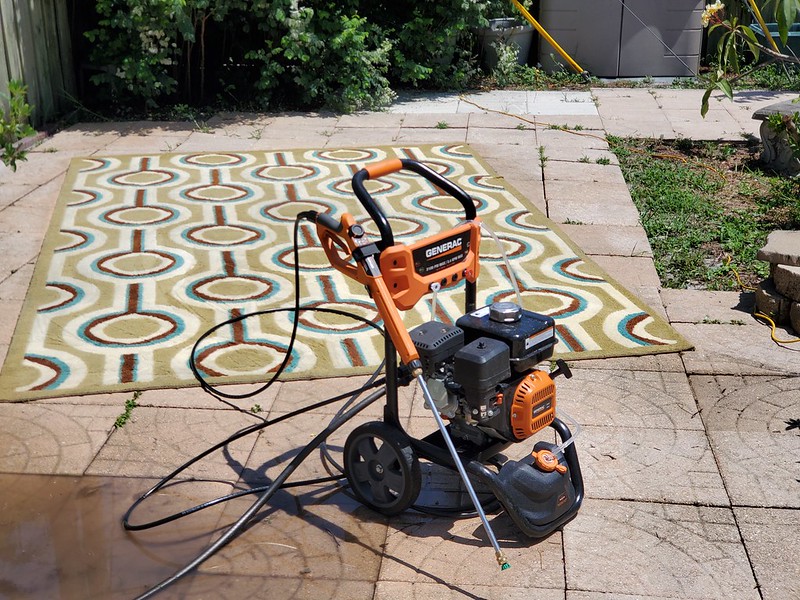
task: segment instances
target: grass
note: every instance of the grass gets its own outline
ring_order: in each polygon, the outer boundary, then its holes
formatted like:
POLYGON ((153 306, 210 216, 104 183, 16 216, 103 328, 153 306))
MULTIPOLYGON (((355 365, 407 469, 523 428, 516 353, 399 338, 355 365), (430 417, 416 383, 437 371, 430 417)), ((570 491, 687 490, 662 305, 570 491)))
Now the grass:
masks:
POLYGON ((115 428, 121 428, 131 419, 133 411, 137 405, 137 401, 141 395, 141 391, 136 391, 130 399, 126 400, 124 410, 117 418, 114 424, 115 428))
POLYGON ((735 268, 746 285, 752 285, 768 275, 768 265, 756 259, 756 253, 765 243, 767 235, 775 229, 800 229, 800 183, 762 170, 758 164, 758 146, 729 143, 681 141, 671 144, 656 140, 635 140, 609 137, 611 148, 617 157, 652 247, 657 271, 664 287, 721 290, 739 289, 734 274, 735 268))

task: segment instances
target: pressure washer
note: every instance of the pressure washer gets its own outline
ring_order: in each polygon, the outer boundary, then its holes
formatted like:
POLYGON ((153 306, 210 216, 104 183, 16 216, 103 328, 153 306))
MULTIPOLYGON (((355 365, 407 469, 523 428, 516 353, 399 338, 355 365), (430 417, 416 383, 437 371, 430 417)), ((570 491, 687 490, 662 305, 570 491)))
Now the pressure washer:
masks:
MULTIPOLYGON (((543 539, 575 517, 583 500, 583 483, 572 431, 556 413, 556 376, 572 376, 565 361, 557 360, 553 369, 536 368, 552 357, 556 339, 554 318, 524 309, 517 289, 517 302, 502 301, 478 308, 475 294, 480 270, 479 249, 484 228, 470 194, 422 162, 400 158, 371 163, 352 176, 352 191, 372 220, 378 236, 370 235, 350 212, 339 217, 310 210, 299 214, 295 226, 295 285, 298 281, 297 234, 300 221, 313 221, 322 247, 333 268, 364 286, 384 324, 384 378, 373 378, 362 388, 244 429, 174 471, 132 504, 123 521, 128 530, 142 529, 167 522, 240 494, 261 493, 258 499, 238 521, 192 563, 139 598, 148 598, 203 562, 236 535, 286 482, 294 470, 332 433, 374 401, 384 397, 383 419, 358 425, 347 437, 343 453, 343 471, 352 494, 363 504, 384 515, 396 515, 413 507, 421 489, 420 459, 457 472, 492 545, 501 570, 510 566, 495 536, 475 488, 476 483, 489 492, 526 536, 543 539), (154 522, 136 525, 130 523, 131 514, 139 504, 196 461, 233 440, 315 408, 346 398, 351 400, 269 485, 243 491, 154 522), (421 177, 462 205, 465 217, 451 229, 407 245, 395 240, 389 220, 367 189, 366 182, 388 176, 405 169, 421 177), (459 286, 464 288, 465 313, 452 323, 430 320, 408 331, 399 312, 411 309, 426 296, 459 286), (438 429, 421 439, 412 437, 400 423, 398 388, 417 383, 438 429), (561 443, 538 441, 522 460, 508 459, 503 453, 510 445, 523 442, 548 427, 553 428, 561 443), (379 388, 360 401, 360 394, 370 388, 379 388)), ((294 309, 279 309, 295 313, 287 357, 296 336, 298 315, 305 310, 339 311, 322 308, 303 308, 296 297, 294 309)), ((203 388, 223 397, 234 397, 206 384, 193 362, 193 368, 203 388)), ((225 324, 215 326, 195 343, 193 358, 202 340, 225 324)), ((282 366, 266 386, 279 376, 282 366)))

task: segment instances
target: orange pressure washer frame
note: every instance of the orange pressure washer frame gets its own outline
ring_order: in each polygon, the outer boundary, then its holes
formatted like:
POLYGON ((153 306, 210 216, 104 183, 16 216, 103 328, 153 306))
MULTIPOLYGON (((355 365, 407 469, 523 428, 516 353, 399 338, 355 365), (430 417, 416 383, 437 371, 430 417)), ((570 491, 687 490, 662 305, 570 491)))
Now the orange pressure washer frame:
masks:
MULTIPOLYGON (((389 159, 369 165, 355 173, 352 179, 353 191, 377 227, 381 239, 374 241, 350 213, 343 214, 340 221, 326 213, 316 213, 314 219, 321 244, 332 266, 346 276, 365 285, 386 327, 385 350, 386 399, 382 421, 402 430, 398 407, 398 383, 417 378, 425 389, 422 361, 398 311, 412 308, 437 283, 443 288, 464 282, 466 314, 476 312, 476 282, 479 272, 478 258, 481 229, 474 202, 466 192, 422 163, 407 159, 389 159), (460 202, 465 212, 464 221, 452 229, 409 245, 395 242, 387 218, 364 187, 364 182, 393 173, 402 169, 413 171, 460 202), (407 370, 402 376, 397 363, 398 353, 407 370)), ((566 444, 564 456, 570 472, 575 496, 571 507, 550 522, 540 523, 517 511, 515 497, 497 474, 484 464, 484 458, 493 456, 512 442, 501 440, 488 447, 466 443, 462 451, 448 445, 441 418, 433 408, 440 430, 422 439, 409 438, 411 445, 420 457, 453 469, 464 466, 497 497, 523 532, 533 537, 544 537, 574 517, 583 500, 583 481, 574 444, 566 444)), ((528 438, 534 431, 550 425, 564 443, 572 437, 568 427, 555 416, 555 388, 552 378, 558 374, 571 375, 565 363, 558 361, 558 369, 550 373, 534 370, 527 377, 511 400, 518 414, 510 419, 516 441, 528 438), (536 414, 536 409, 543 406, 547 408, 536 414), (548 407, 546 399, 553 399, 548 407)), ((566 469, 548 449, 531 453, 541 471, 565 473, 566 469)), ((425 398, 433 406, 433 400, 425 398)))
POLYGON ((374 242, 350 213, 343 214, 339 222, 328 215, 318 215, 316 226, 321 245, 332 266, 346 276, 365 285, 403 362, 412 368, 420 358, 398 311, 410 309, 437 284, 443 289, 464 280, 474 285, 479 274, 479 248, 481 236, 480 221, 475 215, 475 208, 470 197, 425 165, 405 159, 387 159, 367 166, 354 175, 353 183, 354 191, 378 226, 382 240, 374 242), (375 179, 406 168, 416 172, 458 199, 464 207, 468 220, 452 229, 426 238, 412 244, 394 243, 393 236, 384 215, 363 187, 363 181, 375 179))

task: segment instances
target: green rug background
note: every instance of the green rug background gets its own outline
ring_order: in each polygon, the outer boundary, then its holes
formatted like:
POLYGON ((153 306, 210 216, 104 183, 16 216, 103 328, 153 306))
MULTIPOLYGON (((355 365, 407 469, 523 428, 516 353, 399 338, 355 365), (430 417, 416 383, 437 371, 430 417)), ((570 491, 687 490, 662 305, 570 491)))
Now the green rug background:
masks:
MULTIPOLYGON (((668 324, 613 281, 536 209, 525 205, 467 145, 429 145, 425 146, 267 152, 170 154, 75 159, 69 169, 0 378, 0 400, 10 401, 116 391, 195 386, 187 361, 192 346, 201 333, 230 317, 251 311, 293 306, 291 235, 295 214, 308 209, 356 215, 371 234, 375 230, 350 189, 350 178, 363 164, 390 157, 408 157, 424 161, 469 192, 478 203, 478 216, 502 239, 521 287, 526 308, 553 316, 557 323, 557 355, 567 359, 628 356, 684 350, 690 347, 668 324)), ((297 344, 284 378, 315 378, 369 373, 382 359, 382 341, 370 328, 337 317, 307 313, 301 319, 297 344)), ((292 324, 288 313, 276 313, 220 329, 201 349, 201 369, 215 382, 259 382, 281 361, 292 324)), ((462 214, 459 205, 418 176, 404 172, 369 183, 371 192, 389 216, 397 241, 410 242, 452 227, 462 214)), ((344 308, 374 319, 375 310, 363 287, 330 268, 311 224, 301 226, 301 296, 303 305, 344 308)), ((510 286, 497 245, 486 234, 482 242, 478 305, 511 297, 510 286)), ((464 312, 461 287, 439 295, 439 318, 454 319, 464 312)), ((404 315, 409 328, 430 318, 430 302, 425 300, 404 315)))

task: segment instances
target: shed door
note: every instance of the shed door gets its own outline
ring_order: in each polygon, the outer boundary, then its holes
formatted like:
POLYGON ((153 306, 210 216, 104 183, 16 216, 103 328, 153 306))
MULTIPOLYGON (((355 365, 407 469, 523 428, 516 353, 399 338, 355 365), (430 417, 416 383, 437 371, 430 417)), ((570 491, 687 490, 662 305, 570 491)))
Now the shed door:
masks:
POLYGON ((696 76, 703 33, 701 21, 701 14, 704 7, 704 0, 624 0, 626 6, 647 25, 646 29, 627 8, 623 12, 619 64, 619 77, 639 77, 643 75, 660 76, 696 76), (688 68, 654 37, 657 36, 678 55, 688 68))

